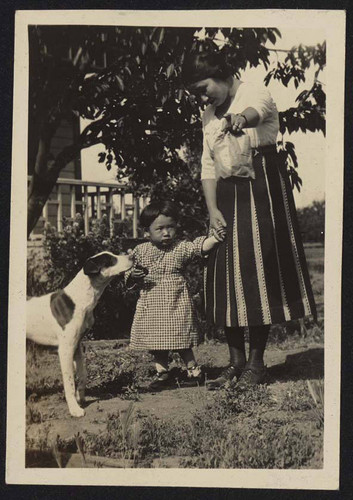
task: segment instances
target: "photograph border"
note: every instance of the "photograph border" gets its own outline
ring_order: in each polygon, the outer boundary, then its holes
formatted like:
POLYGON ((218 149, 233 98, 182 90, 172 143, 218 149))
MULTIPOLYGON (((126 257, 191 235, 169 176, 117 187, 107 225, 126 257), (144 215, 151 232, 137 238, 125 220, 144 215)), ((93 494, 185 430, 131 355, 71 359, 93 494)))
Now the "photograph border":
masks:
POLYGON ((326 207, 325 254, 325 420, 324 447, 324 468, 319 470, 275 470, 235 469, 224 470, 206 469, 128 469, 100 470, 93 475, 92 469, 45 469, 45 475, 41 469, 26 469, 24 457, 25 427, 25 339, 26 265, 24 257, 27 252, 26 230, 27 216, 27 121, 22 118, 28 115, 28 48, 27 29, 29 24, 76 24, 148 26, 154 25, 171 26, 195 26, 195 11, 114 11, 110 10, 88 11, 20 11, 16 12, 15 37, 12 177, 11 199, 8 364, 8 394, 7 425, 7 450, 6 479, 9 484, 49 484, 145 486, 171 486, 264 488, 337 489, 339 473, 340 360, 342 219, 343 201, 344 74, 345 66, 345 11, 291 10, 256 10, 256 23, 253 10, 226 10, 198 11, 197 25, 220 26, 232 26, 230 13, 236 15, 236 24, 243 27, 274 26, 281 28, 294 22, 301 26, 312 26, 315 15, 315 26, 321 26, 327 34, 327 107, 326 166, 335 165, 334 176, 331 168, 326 168, 325 201, 326 207))

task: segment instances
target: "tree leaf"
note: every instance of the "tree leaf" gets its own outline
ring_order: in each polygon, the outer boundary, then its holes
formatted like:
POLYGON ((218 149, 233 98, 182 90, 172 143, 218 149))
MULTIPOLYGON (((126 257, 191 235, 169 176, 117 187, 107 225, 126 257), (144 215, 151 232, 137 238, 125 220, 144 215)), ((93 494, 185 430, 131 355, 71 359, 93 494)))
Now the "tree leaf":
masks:
POLYGON ((167 67, 166 74, 167 78, 169 79, 172 74, 173 74, 174 70, 174 64, 172 63, 167 67))
POLYGON ((116 78, 118 85, 118 86, 121 92, 123 92, 125 88, 124 85, 123 80, 117 75, 116 74, 116 78))
POLYGON ((165 28, 161 28, 159 35, 158 42, 158 47, 160 46, 164 38, 165 32, 165 28))
POLYGON ((104 152, 100 152, 98 155, 99 159, 98 161, 99 163, 103 163, 105 161, 106 153, 104 152))

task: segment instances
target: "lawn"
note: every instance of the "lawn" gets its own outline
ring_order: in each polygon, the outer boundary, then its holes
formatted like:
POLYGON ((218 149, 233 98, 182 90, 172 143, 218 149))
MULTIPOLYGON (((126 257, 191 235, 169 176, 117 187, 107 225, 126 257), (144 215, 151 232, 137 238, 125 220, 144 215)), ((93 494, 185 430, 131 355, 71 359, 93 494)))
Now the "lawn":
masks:
MULTIPOLYGON (((221 391, 209 392, 203 387, 183 387, 183 368, 177 356, 171 357, 176 386, 154 395, 146 390, 153 373, 151 359, 147 353, 134 354, 127 345, 116 340, 84 342, 89 377, 87 391, 86 415, 81 419, 74 419, 69 415, 64 398, 58 357, 55 350, 27 344, 27 397, 26 466, 31 467, 183 467, 214 468, 319 468, 323 466, 323 327, 323 247, 311 246, 306 248, 309 268, 319 314, 318 326, 310 322, 305 323, 306 328, 300 330, 300 324, 275 325, 272 329, 265 360, 268 367, 268 383, 243 393, 231 384, 221 391)), ((227 363, 227 347, 221 340, 214 340, 201 344, 196 350, 196 357, 204 367, 208 378, 214 378, 227 363)))

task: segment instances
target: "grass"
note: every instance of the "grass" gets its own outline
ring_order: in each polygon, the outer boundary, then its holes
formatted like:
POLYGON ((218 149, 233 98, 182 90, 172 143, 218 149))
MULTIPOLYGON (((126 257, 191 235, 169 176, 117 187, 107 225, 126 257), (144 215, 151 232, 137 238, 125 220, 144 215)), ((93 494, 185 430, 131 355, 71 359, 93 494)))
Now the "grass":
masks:
MULTIPOLYGON (((134 403, 130 403, 126 412, 113 413, 106 416, 104 431, 99 434, 84 432, 77 447, 83 458, 86 454, 126 460, 130 466, 150 466, 156 458, 175 456, 179 461, 179 467, 216 468, 261 468, 274 469, 312 467, 315 460, 319 462, 322 451, 322 431, 318 430, 315 419, 308 419, 307 424, 299 428, 296 421, 283 411, 283 404, 286 398, 279 404, 272 399, 268 387, 261 386, 245 393, 238 393, 234 387, 211 395, 206 392, 204 407, 195 412, 189 422, 178 422, 154 419, 149 415, 139 415, 134 408, 134 403), (270 418, 271 413, 276 413, 277 419, 270 418)), ((53 453, 57 461, 60 459, 59 446, 64 450, 72 449, 73 441, 66 443, 54 443, 53 453)), ((298 393, 290 397, 298 401, 290 409, 300 407, 302 411, 306 411, 302 404, 302 395, 298 393)))

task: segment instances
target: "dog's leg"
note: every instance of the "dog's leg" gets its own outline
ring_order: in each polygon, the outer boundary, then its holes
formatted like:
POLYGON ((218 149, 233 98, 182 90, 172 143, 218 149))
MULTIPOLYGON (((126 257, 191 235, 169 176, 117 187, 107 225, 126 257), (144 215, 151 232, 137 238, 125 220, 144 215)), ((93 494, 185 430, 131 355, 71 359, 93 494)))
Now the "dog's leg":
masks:
POLYGON ((75 417, 80 417, 84 416, 85 412, 78 404, 75 397, 74 365, 74 355, 76 348, 76 344, 72 343, 62 340, 59 345, 58 351, 62 373, 65 396, 68 406, 70 414, 75 417))
POLYGON ((74 364, 76 372, 77 380, 76 399, 79 404, 85 403, 85 390, 87 378, 87 373, 84 356, 81 344, 79 343, 74 355, 74 364))

